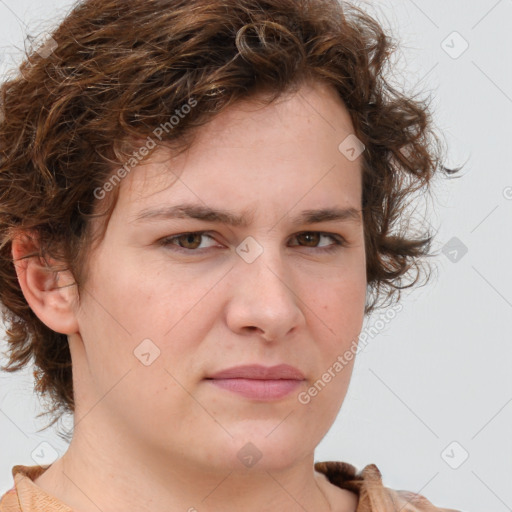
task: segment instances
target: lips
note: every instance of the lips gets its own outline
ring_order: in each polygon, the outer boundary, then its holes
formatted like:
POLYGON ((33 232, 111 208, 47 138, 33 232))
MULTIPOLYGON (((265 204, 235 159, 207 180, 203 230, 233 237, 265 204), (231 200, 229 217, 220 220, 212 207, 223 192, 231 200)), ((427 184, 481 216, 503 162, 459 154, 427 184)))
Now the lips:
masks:
POLYGON ((257 365, 246 365, 229 368, 216 373, 206 379, 207 381, 214 385, 230 392, 235 393, 247 398, 259 401, 266 401, 277 400, 285 397, 298 388, 305 379, 301 371, 290 365, 283 364, 278 366, 268 367, 257 365))
POLYGON ((304 380, 304 376, 301 371, 294 367, 286 364, 276 365, 277 366, 267 367, 260 365, 246 365, 229 368, 216 373, 208 378, 217 379, 222 379, 239 378, 261 380, 277 380, 281 379, 296 380, 304 380))

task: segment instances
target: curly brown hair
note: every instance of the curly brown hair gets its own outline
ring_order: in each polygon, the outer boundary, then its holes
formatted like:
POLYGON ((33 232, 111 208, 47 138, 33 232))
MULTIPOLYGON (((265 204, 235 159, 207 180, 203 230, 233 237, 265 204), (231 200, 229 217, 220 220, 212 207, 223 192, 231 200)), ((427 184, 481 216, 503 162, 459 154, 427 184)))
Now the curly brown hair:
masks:
POLYGON ((13 236, 27 231, 37 236, 39 249, 26 257, 53 258, 73 273, 79 291, 85 282, 89 250, 103 235, 117 198, 118 186, 101 202, 97 193, 154 131, 165 123, 193 98, 196 103, 171 129, 161 130, 161 143, 180 153, 190 147, 196 130, 236 101, 264 94, 267 104, 310 80, 319 80, 334 87, 350 114, 356 135, 366 147, 362 156, 363 178, 363 214, 367 261, 368 298, 365 313, 399 298, 401 289, 417 284, 425 269, 425 257, 430 255, 432 235, 424 230, 419 237, 409 229, 405 209, 414 193, 429 191, 432 178, 440 170, 447 175, 457 171, 442 166, 443 149, 434 128, 428 104, 396 90, 386 77, 386 70, 397 44, 370 15, 355 6, 335 0, 85 0, 78 3, 53 33, 45 48, 28 50, 17 74, 1 84, 2 114, 0 124, 0 295, 9 350, 6 371, 14 371, 34 362, 37 392, 50 398, 55 421, 65 412, 74 411, 71 358, 66 335, 52 331, 38 319, 25 300, 17 278, 11 252, 13 236), (100 203, 105 205, 103 231, 93 235, 89 227, 100 203))

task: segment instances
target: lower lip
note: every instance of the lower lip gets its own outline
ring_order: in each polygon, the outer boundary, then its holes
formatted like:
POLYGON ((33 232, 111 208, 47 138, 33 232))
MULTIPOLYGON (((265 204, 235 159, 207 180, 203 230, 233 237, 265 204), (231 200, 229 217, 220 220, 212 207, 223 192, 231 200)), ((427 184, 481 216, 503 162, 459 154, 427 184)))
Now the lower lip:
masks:
POLYGON ((274 400, 282 398, 288 395, 297 389, 303 381, 287 379, 269 380, 250 379, 240 378, 230 378, 228 379, 210 379, 210 381, 217 386, 251 399, 262 400, 274 400))

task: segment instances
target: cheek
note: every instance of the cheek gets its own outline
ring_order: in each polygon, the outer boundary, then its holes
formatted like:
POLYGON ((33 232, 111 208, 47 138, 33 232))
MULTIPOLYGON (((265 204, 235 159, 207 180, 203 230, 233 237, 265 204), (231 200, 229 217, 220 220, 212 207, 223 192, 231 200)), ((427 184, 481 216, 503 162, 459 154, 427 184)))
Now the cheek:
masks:
POLYGON ((162 341, 170 335, 184 321, 193 321, 201 307, 202 300, 210 288, 216 284, 213 276, 194 276, 179 269, 170 270, 159 262, 155 263, 149 258, 145 261, 136 258, 126 259, 116 265, 100 265, 91 286, 91 294, 97 303, 93 308, 101 317, 105 317, 106 323, 125 337, 129 336, 134 340, 154 337, 162 341))
POLYGON ((366 287, 364 282, 345 280, 336 286, 332 285, 326 288, 316 296, 316 304, 321 305, 317 316, 311 313, 309 322, 314 325, 313 336, 319 358, 315 379, 299 398, 299 404, 309 409, 307 414, 318 419, 320 424, 325 425, 327 430, 335 419, 345 398, 349 385, 356 356, 359 335, 362 327, 364 316, 364 307, 366 296, 366 287))
POLYGON ((325 357, 319 371, 312 382, 308 383, 308 387, 303 390, 296 398, 306 417, 315 419, 314 423, 320 431, 319 438, 323 437, 336 419, 347 393, 352 373, 354 358, 351 361, 343 360, 343 355, 346 350, 333 350, 329 356, 325 357))
POLYGON ((345 397, 349 385, 357 350, 358 338, 362 328, 364 317, 364 308, 366 297, 366 281, 354 277, 350 279, 344 279, 332 284, 317 295, 317 304, 321 304, 318 315, 320 319, 311 320, 316 327, 314 331, 314 337, 319 356, 319 364, 317 368, 316 383, 308 392, 305 400, 311 400, 311 405, 316 414, 323 414, 327 418, 334 419, 345 397))
POLYGON ((319 305, 319 315, 332 335, 338 342, 346 340, 347 336, 351 337, 360 331, 364 317, 364 311, 366 299, 366 282, 365 275, 361 272, 343 276, 336 280, 327 281, 323 286, 319 286, 312 288, 311 303, 319 305))

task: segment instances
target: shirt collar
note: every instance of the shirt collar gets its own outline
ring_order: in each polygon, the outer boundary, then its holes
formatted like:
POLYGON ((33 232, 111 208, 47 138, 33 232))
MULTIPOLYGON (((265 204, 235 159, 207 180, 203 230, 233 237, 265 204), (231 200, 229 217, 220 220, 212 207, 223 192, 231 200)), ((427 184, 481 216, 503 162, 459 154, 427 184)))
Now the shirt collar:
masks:
MULTIPOLYGON (((325 475, 331 483, 341 488, 354 492, 359 498, 357 512, 365 512, 375 510, 389 510, 382 507, 388 504, 389 498, 383 486, 380 472, 375 464, 369 464, 361 471, 357 471, 356 467, 349 463, 336 461, 315 462, 315 470, 325 475)), ((74 512, 71 508, 49 494, 37 485, 33 481, 43 473, 47 468, 40 466, 31 466, 15 465, 12 470, 17 496, 19 502, 20 512, 74 512)))
POLYGON ((48 468, 37 465, 35 466, 29 466, 17 465, 12 468, 12 473, 14 480, 21 512, 73 512, 71 508, 64 504, 54 497, 49 494, 32 481, 42 474, 48 468))

